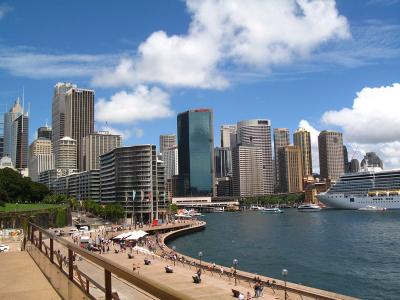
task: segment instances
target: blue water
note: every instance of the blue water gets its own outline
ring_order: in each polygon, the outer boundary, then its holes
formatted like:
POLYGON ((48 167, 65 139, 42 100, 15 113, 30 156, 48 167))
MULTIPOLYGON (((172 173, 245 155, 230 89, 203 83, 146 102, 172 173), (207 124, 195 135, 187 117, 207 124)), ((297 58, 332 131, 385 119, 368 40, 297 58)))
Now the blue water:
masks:
POLYGON ((282 214, 269 214, 253 211, 233 213, 223 213, 207 214, 203 218, 207 223, 207 227, 204 231, 180 237, 170 242, 180 252, 196 258, 198 251, 202 251, 204 260, 231 267, 233 258, 239 259, 238 268, 243 270, 276 278, 281 278, 281 269, 288 269, 288 281, 336 292, 364 299, 400 299, 400 211, 378 212, 327 210, 313 213, 299 212, 294 209, 288 209, 282 214))

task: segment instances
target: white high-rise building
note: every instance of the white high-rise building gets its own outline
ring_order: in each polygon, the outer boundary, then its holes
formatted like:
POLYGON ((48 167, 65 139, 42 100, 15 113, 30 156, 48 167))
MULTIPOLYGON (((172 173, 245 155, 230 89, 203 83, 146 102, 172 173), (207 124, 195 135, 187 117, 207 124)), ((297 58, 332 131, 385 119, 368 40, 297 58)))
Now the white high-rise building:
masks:
POLYGON ((3 155, 9 157, 13 159, 13 156, 15 153, 16 146, 15 135, 14 121, 23 113, 23 109, 20 103, 20 99, 18 97, 13 106, 9 111, 9 112, 4 113, 4 151, 3 155))
POLYGON ((271 132, 271 121, 266 119, 254 119, 250 120, 242 121, 237 123, 237 141, 238 145, 249 146, 253 146, 257 147, 261 149, 263 158, 262 161, 263 178, 264 180, 263 186, 264 190, 263 194, 272 194, 274 191, 274 185, 273 164, 272 155, 271 132))
POLYGON ((167 150, 173 147, 177 146, 176 134, 164 134, 162 135, 160 135, 159 142, 160 149, 160 153, 162 154, 167 150))
POLYGON ((51 154, 39 154, 34 156, 30 159, 29 168, 29 177, 33 180, 31 181, 39 182, 40 178, 40 173, 45 171, 54 169, 54 156, 51 152, 51 154))
POLYGON ((65 137, 55 142, 54 146, 55 160, 55 168, 60 169, 77 170, 77 141, 69 137, 65 137))
POLYGON ((178 148, 179 147, 175 146, 163 151, 162 155, 163 159, 165 168, 165 179, 167 180, 172 179, 172 176, 177 175, 178 175, 178 148))
POLYGON ((235 125, 222 125, 220 128, 221 147, 225 148, 229 148, 232 149, 236 146, 237 142, 237 136, 236 138, 237 130, 237 126, 235 125))

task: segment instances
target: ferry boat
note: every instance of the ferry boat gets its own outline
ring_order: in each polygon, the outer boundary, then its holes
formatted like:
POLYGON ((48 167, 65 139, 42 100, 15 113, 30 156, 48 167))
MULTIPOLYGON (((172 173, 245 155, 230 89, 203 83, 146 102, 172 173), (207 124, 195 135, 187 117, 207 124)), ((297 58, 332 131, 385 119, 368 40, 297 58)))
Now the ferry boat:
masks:
POLYGON ((369 206, 374 206, 378 208, 393 209, 400 209, 400 169, 396 170, 382 170, 377 168, 373 168, 357 173, 344 174, 328 191, 317 195, 318 200, 325 204, 328 208, 349 209, 353 209, 357 210, 369 206))
POLYGON ((282 213, 284 212, 277 207, 274 208, 264 208, 263 207, 262 212, 269 213, 282 213))
POLYGON ((320 211, 322 209, 319 205, 311 204, 302 204, 304 205, 300 205, 297 207, 298 211, 305 211, 309 212, 316 211, 320 211))

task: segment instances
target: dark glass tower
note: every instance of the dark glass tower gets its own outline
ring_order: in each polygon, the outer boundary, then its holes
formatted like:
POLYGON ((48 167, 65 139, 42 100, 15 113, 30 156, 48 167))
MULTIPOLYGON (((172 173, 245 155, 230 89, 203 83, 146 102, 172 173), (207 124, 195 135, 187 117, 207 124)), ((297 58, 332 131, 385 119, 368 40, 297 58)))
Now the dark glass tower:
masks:
POLYGON ((188 111, 178 114, 177 121, 178 145, 179 183, 178 185, 177 196, 213 196, 214 182, 214 166, 213 153, 214 149, 213 136, 213 114, 211 109, 198 109, 188 111))

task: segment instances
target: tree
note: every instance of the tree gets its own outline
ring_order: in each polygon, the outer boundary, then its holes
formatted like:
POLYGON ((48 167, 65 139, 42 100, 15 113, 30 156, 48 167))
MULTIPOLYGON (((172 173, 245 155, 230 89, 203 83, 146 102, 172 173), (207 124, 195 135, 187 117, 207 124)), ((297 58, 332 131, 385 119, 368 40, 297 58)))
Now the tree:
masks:
POLYGON ((175 203, 171 203, 169 206, 169 210, 171 214, 176 214, 178 210, 178 207, 175 203))

